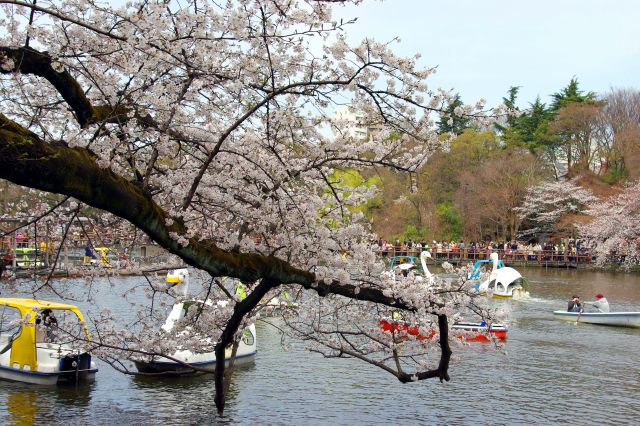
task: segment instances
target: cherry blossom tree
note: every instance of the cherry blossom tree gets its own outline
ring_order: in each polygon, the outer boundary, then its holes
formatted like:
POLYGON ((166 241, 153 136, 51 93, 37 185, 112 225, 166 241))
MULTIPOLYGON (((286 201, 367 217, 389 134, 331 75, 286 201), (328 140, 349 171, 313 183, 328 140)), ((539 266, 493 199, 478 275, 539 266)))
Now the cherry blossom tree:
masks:
POLYGON ((520 216, 521 220, 526 220, 530 226, 522 233, 529 235, 537 233, 551 232, 565 216, 584 213, 588 208, 599 200, 589 189, 578 186, 574 179, 570 181, 556 181, 546 182, 529 188, 523 204, 515 209, 520 216))
POLYGON ((640 260, 640 182, 635 182, 630 184, 619 194, 591 205, 587 212, 593 218, 590 222, 580 226, 581 235, 594 247, 598 263, 613 262, 617 263, 621 261, 627 267, 637 265, 640 260))
MULTIPOLYGON (((424 83, 434 68, 419 69, 417 59, 394 55, 392 44, 367 39, 353 48, 345 42, 348 23, 333 19, 332 6, 343 1, 302 0, 202 1, 134 1, 115 8, 93 0, 27 2, 3 0, 0 43, 0 162, 0 177, 22 186, 63 195, 126 220, 184 263, 207 273, 215 284, 222 276, 244 281, 249 291, 244 301, 216 288, 232 302, 203 327, 215 343, 216 359, 223 359, 225 348, 240 338, 244 325, 254 320, 259 302, 285 286, 305 292, 299 314, 287 321, 293 331, 326 355, 356 357, 386 370, 403 382, 433 378, 449 380, 449 322, 466 306, 485 316, 460 283, 427 285, 417 277, 393 277, 367 246, 371 236, 367 222, 346 207, 360 205, 375 195, 375 187, 347 188, 333 178, 335 169, 383 167, 414 172, 440 144, 429 116, 450 103, 452 95, 424 83), (347 102, 363 113, 375 136, 366 141, 351 139, 331 117, 333 106, 347 102), (434 340, 381 332, 377 320, 393 311, 404 311, 405 320, 439 331, 434 340)), ((216 406, 223 413, 225 363, 216 363, 216 406)), ((458 111, 478 120, 488 117, 481 103, 458 111)))

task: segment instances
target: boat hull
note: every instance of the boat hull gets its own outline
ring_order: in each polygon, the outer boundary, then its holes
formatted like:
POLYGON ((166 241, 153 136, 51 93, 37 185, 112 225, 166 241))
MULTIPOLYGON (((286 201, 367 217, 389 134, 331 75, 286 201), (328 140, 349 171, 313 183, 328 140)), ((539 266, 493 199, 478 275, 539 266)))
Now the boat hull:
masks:
MULTIPOLYGON (((54 385, 58 383, 67 383, 93 381, 98 370, 89 353, 74 353, 67 345, 39 342, 35 345, 36 352, 37 368, 32 370, 28 364, 21 365, 17 362, 11 362, 12 349, 0 354, 0 380, 29 383, 40 385, 54 385)), ((2 346, 6 345, 7 337, 2 337, 2 346)))
MULTIPOLYGON (((148 361, 136 360, 134 363, 139 372, 148 374, 169 375, 188 375, 205 374, 209 372, 198 369, 214 370, 216 363, 215 354, 211 352, 209 360, 198 362, 194 362, 187 365, 165 359, 167 361, 148 361)), ((254 363, 256 352, 246 354, 238 355, 237 354, 234 365, 239 366, 254 363)), ((231 359, 225 358, 225 365, 229 365, 231 359)))
MULTIPOLYGON (((189 350, 179 350, 170 355, 170 359, 164 356, 155 356, 150 359, 135 359, 134 363, 139 372, 147 374, 164 375, 193 375, 209 373, 214 371, 217 362, 215 352, 194 353, 189 350)), ((257 351, 255 324, 251 324, 244 332, 237 349, 234 365, 238 366, 254 362, 257 351)), ((225 351, 225 365, 229 365, 231 358, 231 348, 227 347, 225 351)))
POLYGON ((78 371, 77 376, 75 370, 71 371, 62 371, 50 373, 36 372, 0 366, 0 380, 33 384, 53 386, 59 383, 82 381, 90 382, 95 380, 95 376, 97 369, 78 371))
POLYGON ((553 311, 554 319, 576 322, 611 326, 640 328, 640 312, 614 312, 604 313, 582 312, 582 313, 562 311, 553 311))
POLYGON ((528 298, 529 294, 524 288, 520 286, 515 286, 517 287, 512 287, 508 288, 506 292, 502 292, 496 291, 492 293, 492 297, 496 299, 508 299, 519 300, 528 298))

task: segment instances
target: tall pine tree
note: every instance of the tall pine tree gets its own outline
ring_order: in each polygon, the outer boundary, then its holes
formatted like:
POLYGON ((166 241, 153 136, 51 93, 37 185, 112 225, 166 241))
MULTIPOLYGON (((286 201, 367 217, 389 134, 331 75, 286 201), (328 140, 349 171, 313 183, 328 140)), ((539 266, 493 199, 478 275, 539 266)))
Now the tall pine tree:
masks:
POLYGON ((450 134, 460 135, 464 130, 470 127, 470 118, 467 116, 455 114, 455 109, 464 105, 459 94, 456 94, 454 99, 447 107, 441 115, 437 125, 439 134, 449 133, 450 134))

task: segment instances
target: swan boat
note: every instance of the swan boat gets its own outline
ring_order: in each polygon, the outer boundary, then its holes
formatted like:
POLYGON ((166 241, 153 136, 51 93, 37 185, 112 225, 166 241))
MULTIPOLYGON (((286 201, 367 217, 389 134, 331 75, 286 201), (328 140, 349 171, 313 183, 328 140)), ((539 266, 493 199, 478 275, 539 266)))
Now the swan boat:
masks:
POLYGON ((426 263, 426 260, 432 258, 430 251, 421 251, 419 259, 413 256, 396 256, 391 258, 390 263, 390 270, 396 272, 406 275, 410 271, 415 269, 417 273, 425 278, 432 283, 434 276, 429 270, 426 263))
POLYGON ((491 253, 489 260, 479 260, 475 262, 473 272, 469 275, 469 279, 475 280, 479 280, 481 275, 480 266, 484 263, 492 263, 492 269, 488 278, 483 282, 478 281, 472 286, 481 294, 491 293, 494 298, 520 298, 527 297, 528 293, 524 286, 525 280, 519 272, 513 268, 504 266, 497 253, 491 253))
POLYGON ((631 327, 640 328, 640 312, 571 312, 560 310, 552 312, 555 319, 575 322, 624 327, 631 327))
POLYGON ((40 300, 16 298, 0 298, 2 313, 0 321, 0 379, 43 385, 53 385, 64 382, 93 381, 98 370, 89 353, 71 345, 75 341, 91 341, 81 312, 76 306, 40 300), (59 327, 56 313, 61 320, 65 320, 65 327, 59 327), (67 330, 67 325, 71 325, 73 330, 67 330))
POLYGON ((419 274, 431 275, 426 265, 426 259, 431 257, 430 251, 424 251, 420 253, 420 257, 410 256, 395 256, 390 258, 389 269, 391 271, 401 272, 413 270, 415 269, 419 274))
MULTIPOLYGON (((217 362, 214 350, 206 352, 195 352, 188 349, 177 349, 167 357, 159 355, 154 356, 149 359, 134 359, 134 363, 139 372, 170 375, 195 374, 204 372, 193 368, 194 367, 212 370, 217 362)), ((163 332, 169 333, 173 330, 177 322, 187 315, 189 308, 194 306, 198 309, 213 309, 226 306, 227 301, 219 301, 215 304, 209 300, 204 301, 198 300, 188 300, 174 304, 162 328, 163 332)), ((244 330, 236 352, 234 365, 240 365, 253 362, 257 353, 255 324, 252 324, 244 330)), ((168 271, 167 282, 175 288, 176 295, 187 296, 189 281, 189 274, 187 268, 168 271)), ((229 364, 233 352, 229 346, 225 351, 225 362, 229 364)))

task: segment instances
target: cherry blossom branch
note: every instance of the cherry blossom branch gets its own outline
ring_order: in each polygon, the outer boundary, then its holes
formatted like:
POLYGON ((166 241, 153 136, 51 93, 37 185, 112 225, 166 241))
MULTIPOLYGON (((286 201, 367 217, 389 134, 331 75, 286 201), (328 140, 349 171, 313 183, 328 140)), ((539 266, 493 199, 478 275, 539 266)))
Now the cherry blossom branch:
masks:
POLYGON ((4 237, 11 234, 16 231, 25 227, 27 227, 34 223, 38 222, 38 221, 47 216, 53 212, 70 198, 69 196, 65 197, 59 202, 45 212, 28 220, 28 221, 14 228, 4 232, 0 232, 0 238, 4 237))
POLYGON ((33 3, 29 3, 17 0, 0 0, 0 4, 8 4, 23 7, 43 13, 67 22, 75 24, 96 33, 121 41, 125 41, 128 40, 124 37, 116 35, 109 31, 106 31, 82 21, 62 14, 54 10, 45 8, 37 5, 33 3))
POLYGON ((85 95, 79 83, 66 70, 58 71, 54 66, 52 58, 47 54, 28 47, 13 48, 0 46, 0 61, 4 62, 0 69, 0 73, 6 74, 16 72, 35 75, 43 78, 53 85, 75 113, 79 124, 83 127, 89 124, 108 119, 117 121, 118 117, 125 111, 114 109, 109 106, 103 106, 93 107, 85 95), (6 65, 10 59, 10 66, 6 65))
POLYGON ((185 239, 186 230, 184 225, 170 217, 140 186, 96 165, 93 155, 85 149, 48 144, 33 134, 0 113, 0 177, 21 185, 71 196, 87 204, 123 218, 144 231, 162 247, 179 256, 191 265, 207 271, 214 276, 227 276, 240 279, 246 282, 254 282, 260 279, 287 284, 298 284, 321 295, 335 294, 406 309, 411 307, 383 294, 381 290, 372 288, 360 288, 350 284, 318 281, 313 273, 301 270, 278 258, 252 253, 233 253, 220 249, 212 242, 195 238, 185 239))

